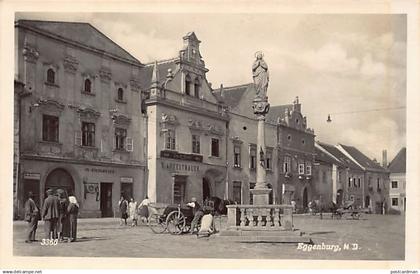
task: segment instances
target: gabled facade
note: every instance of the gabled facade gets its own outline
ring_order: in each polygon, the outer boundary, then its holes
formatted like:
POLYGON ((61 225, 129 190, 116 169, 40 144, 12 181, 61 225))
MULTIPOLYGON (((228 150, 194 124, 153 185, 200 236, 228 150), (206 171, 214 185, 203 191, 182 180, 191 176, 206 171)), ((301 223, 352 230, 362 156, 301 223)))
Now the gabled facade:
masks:
POLYGON ((395 157, 390 163, 388 167, 390 174, 389 196, 390 202, 390 208, 396 210, 400 212, 406 212, 406 149, 404 146, 398 153, 395 157))
POLYGON ((385 214, 389 206, 389 172, 378 163, 370 159, 355 147, 340 144, 336 147, 363 170, 364 174, 362 182, 362 194, 364 198, 363 203, 363 207, 369 208, 371 212, 378 214, 385 214))
POLYGON ((19 159, 18 181, 15 188, 21 217, 23 204, 29 191, 35 193, 35 201, 41 206, 48 188, 61 188, 76 195, 81 206, 80 216, 98 217, 103 216, 114 216, 117 211, 120 195, 141 199, 145 193, 145 182, 146 156, 144 148, 145 140, 145 119, 141 112, 140 104, 142 97, 139 83, 141 71, 144 65, 89 24, 60 22, 20 20, 15 25, 16 80, 24 84, 24 91, 19 98, 17 107, 20 124, 15 124, 19 137, 18 149, 19 159))
POLYGON ((194 197, 201 201, 214 196, 223 197, 225 192, 226 184, 226 157, 228 113, 213 95, 206 78, 207 69, 201 56, 199 48, 200 42, 194 33, 188 33, 184 38, 184 47, 176 58, 149 64, 142 70, 142 82, 148 84, 148 99, 144 102, 148 119, 147 135, 148 143, 148 164, 149 168, 148 185, 148 195, 153 201, 165 203, 184 203, 194 197))

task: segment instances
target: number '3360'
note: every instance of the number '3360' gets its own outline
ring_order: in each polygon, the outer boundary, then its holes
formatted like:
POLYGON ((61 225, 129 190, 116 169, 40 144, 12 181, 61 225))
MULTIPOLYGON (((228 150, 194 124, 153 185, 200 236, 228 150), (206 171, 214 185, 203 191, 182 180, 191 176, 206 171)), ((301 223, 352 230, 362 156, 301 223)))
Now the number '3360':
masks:
POLYGON ((41 244, 41 245, 50 246, 54 246, 58 244, 58 239, 42 239, 41 244))

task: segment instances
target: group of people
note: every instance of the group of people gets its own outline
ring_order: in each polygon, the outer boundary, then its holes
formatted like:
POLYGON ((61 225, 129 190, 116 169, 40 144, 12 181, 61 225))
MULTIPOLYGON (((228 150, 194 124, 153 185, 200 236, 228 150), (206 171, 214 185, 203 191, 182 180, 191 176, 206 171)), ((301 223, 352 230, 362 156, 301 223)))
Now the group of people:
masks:
POLYGON ((43 219, 44 221, 45 239, 58 239, 60 242, 65 240, 72 242, 76 240, 77 234, 77 218, 79 209, 79 205, 75 196, 71 195, 67 196, 67 193, 61 189, 54 191, 51 188, 46 191, 47 196, 40 211, 34 200, 34 196, 32 192, 28 192, 28 198, 25 204, 25 219, 28 223, 28 230, 26 243, 30 243, 36 241, 35 236, 39 220, 43 219))
POLYGON ((146 223, 149 214, 148 207, 150 203, 150 199, 146 196, 144 200, 139 204, 132 198, 131 198, 129 203, 126 198, 122 195, 119 201, 120 218, 120 225, 127 225, 127 219, 130 219, 132 223, 130 224, 133 226, 137 226, 139 218, 142 222, 146 223))

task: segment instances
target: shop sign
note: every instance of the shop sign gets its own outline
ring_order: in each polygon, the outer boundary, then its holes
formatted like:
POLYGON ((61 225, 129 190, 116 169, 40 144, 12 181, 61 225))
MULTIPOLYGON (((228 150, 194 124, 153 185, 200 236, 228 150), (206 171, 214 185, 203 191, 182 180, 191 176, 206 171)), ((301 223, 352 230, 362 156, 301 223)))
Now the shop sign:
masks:
POLYGON ((181 153, 174 151, 161 151, 160 156, 164 158, 167 158, 181 160, 198 162, 202 162, 203 161, 203 157, 202 155, 190 154, 181 153))
POLYGON ((131 177, 121 177, 120 180, 120 182, 127 183, 133 183, 133 178, 131 177))
POLYGON ((97 168, 85 168, 85 170, 86 172, 99 173, 114 174, 115 172, 115 171, 111 169, 97 168))
POLYGON ((180 171, 195 172, 199 171, 199 166, 195 165, 184 164, 180 163, 170 162, 166 162, 162 161, 161 164, 162 168, 167 169, 171 171, 180 171))
POLYGON ((24 179, 39 180, 40 180, 40 173, 24 173, 24 179))

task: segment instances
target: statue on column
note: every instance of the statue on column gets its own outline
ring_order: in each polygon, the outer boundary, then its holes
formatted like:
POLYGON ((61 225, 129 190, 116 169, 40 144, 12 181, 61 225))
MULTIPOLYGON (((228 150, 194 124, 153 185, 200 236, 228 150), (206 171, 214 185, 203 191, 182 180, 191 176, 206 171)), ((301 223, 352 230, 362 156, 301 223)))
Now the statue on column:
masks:
POLYGON ((256 90, 256 97, 264 100, 267 99, 267 91, 268 87, 269 79, 268 67, 266 63, 263 59, 263 53, 259 50, 255 55, 256 59, 252 67, 253 77, 254 83, 256 90))

